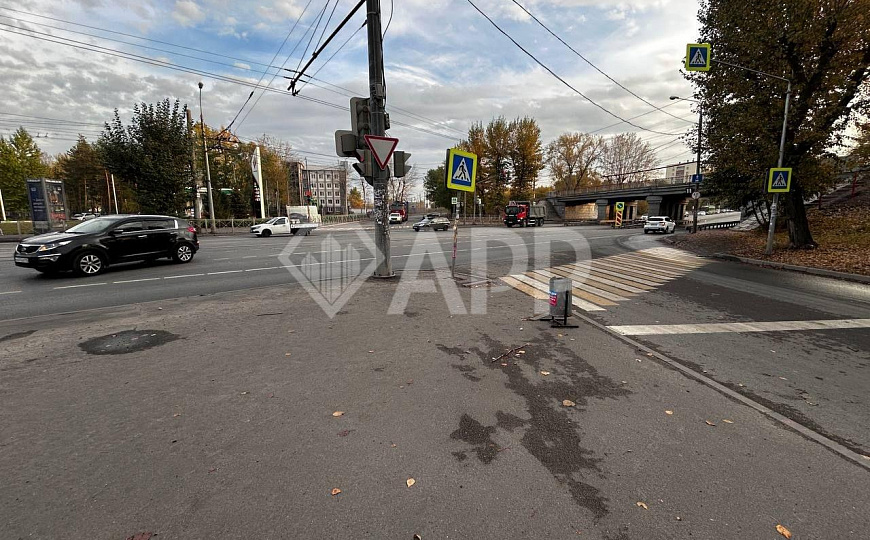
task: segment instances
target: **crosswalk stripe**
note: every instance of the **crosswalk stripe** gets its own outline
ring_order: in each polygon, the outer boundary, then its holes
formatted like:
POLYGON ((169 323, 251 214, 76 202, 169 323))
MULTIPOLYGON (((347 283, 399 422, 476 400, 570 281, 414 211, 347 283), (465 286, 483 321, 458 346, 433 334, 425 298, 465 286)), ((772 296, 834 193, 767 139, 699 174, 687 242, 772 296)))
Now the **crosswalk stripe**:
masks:
POLYGON ((670 267, 681 269, 694 269, 704 265, 695 261, 681 261, 659 256, 654 254, 646 253, 642 255, 644 260, 648 260, 657 261, 657 264, 661 264, 670 267))
MULTIPOLYGON (((572 281, 572 294, 575 296, 600 306, 612 305, 616 305, 616 303, 607 298, 594 293, 589 290, 595 288, 587 287, 577 287, 578 284, 572 281)), ((546 270, 526 273, 528 276, 543 282, 548 286, 550 277, 561 277, 553 274, 546 270)))
POLYGON ((627 292, 636 293, 642 293, 653 288, 651 287, 642 286, 638 287, 639 284, 635 284, 604 274, 600 274, 596 271, 592 269, 581 270, 581 269, 564 266, 553 268, 553 271, 560 270, 570 273, 578 277, 573 279, 584 279, 589 278, 601 283, 607 284, 627 292))
POLYGON ((650 266, 656 269, 663 269, 677 274, 682 275, 693 269, 685 267, 680 264, 666 261, 645 255, 635 255, 622 255, 620 260, 627 261, 632 261, 645 266, 650 266))
POLYGON ((594 265, 582 265, 577 263, 573 263, 565 266, 571 266, 581 268, 585 266, 590 267, 595 270, 606 273, 610 275, 618 276, 640 283, 654 287, 660 286, 667 282, 670 278, 663 278, 659 276, 655 277, 646 275, 640 272, 635 273, 624 269, 614 265, 605 264, 597 261, 594 265))
MULTIPOLYGON (((511 276, 547 294, 549 293, 548 286, 528 276, 521 274, 517 274, 511 276)), ((604 308, 576 297, 572 297, 572 301, 573 305, 585 311, 603 311, 604 308)))
POLYGON ((636 271, 647 272, 654 272, 672 278, 680 277, 686 272, 679 272, 656 265, 652 262, 634 259, 620 257, 611 259, 613 263, 626 266, 636 271))
POLYGON ((573 280, 582 282, 611 293, 624 296, 634 296, 645 291, 630 288, 626 288, 623 284, 621 287, 612 286, 608 280, 594 276, 590 273, 585 273, 573 272, 568 270, 556 268, 549 270, 559 275, 570 278, 573 280))
MULTIPOLYGON (((572 294, 580 297, 584 299, 602 306, 615 306, 617 303, 608 299, 595 295, 577 287, 577 281, 572 279, 572 294)), ((565 275, 553 268, 554 275, 558 276, 571 278, 571 275, 565 275)))
POLYGON ((768 332, 779 331, 796 331, 870 328, 870 319, 847 319, 843 320, 776 321, 772 322, 718 323, 683 324, 671 325, 638 325, 608 326, 608 328, 622 335, 663 335, 686 334, 729 333, 768 332))
MULTIPOLYGON (((590 293, 596 296, 604 298, 615 302, 626 301, 627 298, 587 284, 572 280, 573 287, 590 293)), ((536 270, 532 272, 545 276, 548 281, 550 277, 562 277, 555 274, 548 270, 536 270)))
POLYGON ((548 300, 550 295, 526 284, 511 276, 506 276, 501 278, 501 280, 512 287, 517 289, 534 298, 542 300, 548 300))

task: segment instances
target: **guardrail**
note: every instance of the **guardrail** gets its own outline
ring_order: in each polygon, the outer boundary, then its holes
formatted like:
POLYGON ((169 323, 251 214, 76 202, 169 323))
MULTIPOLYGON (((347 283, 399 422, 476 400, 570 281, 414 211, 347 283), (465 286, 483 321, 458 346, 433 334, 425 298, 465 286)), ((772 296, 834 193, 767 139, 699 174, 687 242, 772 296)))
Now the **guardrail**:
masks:
MULTIPOLYGON (((730 222, 706 223, 703 224, 699 223, 697 228, 698 230, 719 229, 730 228, 734 227, 740 223, 740 221, 728 221, 730 222)), ((686 226, 686 230, 688 231, 692 229, 692 225, 690 224, 686 226)))

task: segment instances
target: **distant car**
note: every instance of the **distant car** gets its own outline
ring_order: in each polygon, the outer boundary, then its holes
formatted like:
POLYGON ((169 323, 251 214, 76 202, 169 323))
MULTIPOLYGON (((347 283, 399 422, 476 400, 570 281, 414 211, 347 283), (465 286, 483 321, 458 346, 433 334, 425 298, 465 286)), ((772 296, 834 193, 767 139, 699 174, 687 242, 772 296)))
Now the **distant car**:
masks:
POLYGON ((199 247, 196 230, 185 220, 169 216, 151 215, 114 215, 87 220, 62 232, 55 232, 27 238, 17 246, 14 256, 14 265, 48 273, 70 270, 80 276, 88 276, 100 274, 111 264, 135 261, 151 260, 168 257, 179 263, 189 263, 199 247))
POLYGON ((442 217, 435 217, 431 218, 425 218, 413 225, 413 229, 418 232, 424 229, 430 229, 434 231, 443 230, 448 230, 450 226, 450 222, 449 219, 442 217))
POLYGON ((648 218, 643 228, 644 234, 648 234, 650 232, 661 232, 667 234, 675 232, 676 224, 670 217, 664 216, 654 216, 648 218))
POLYGON ((402 216, 399 212, 393 212, 389 214, 389 224, 401 224, 402 222, 402 216))
POLYGON ((706 216, 708 212, 701 210, 698 211, 698 216, 706 216))
POLYGON ((429 218, 429 219, 438 217, 442 217, 440 213, 427 213, 429 214, 425 214, 425 218, 429 218))
POLYGON ((639 217, 640 221, 645 222, 647 221, 649 216, 646 214, 643 215, 639 217))
POLYGON ((72 218, 72 219, 81 221, 85 221, 93 219, 97 217, 98 217, 98 215, 93 213, 83 213, 81 214, 75 214, 72 218))

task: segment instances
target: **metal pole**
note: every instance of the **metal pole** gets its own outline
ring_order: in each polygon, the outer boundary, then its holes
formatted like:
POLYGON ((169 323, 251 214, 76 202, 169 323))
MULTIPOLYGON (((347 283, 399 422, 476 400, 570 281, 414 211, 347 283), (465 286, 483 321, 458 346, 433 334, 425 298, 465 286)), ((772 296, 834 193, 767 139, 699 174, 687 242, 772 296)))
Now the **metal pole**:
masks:
MULTIPOLYGON (((698 131, 697 150, 696 173, 700 179, 701 169, 701 149, 702 127, 702 107, 700 102, 698 102, 699 112, 698 131)), ((699 203, 700 198, 694 199, 693 210, 693 215, 692 234, 697 233, 697 227, 699 203)))
MULTIPOLYGON (((370 128, 372 136, 385 136, 385 105, 386 95, 384 81, 384 76, 380 0, 366 0, 368 45, 370 99, 370 128)), ((374 276, 382 278, 393 277, 393 273, 391 265, 387 194, 388 175, 386 170, 381 170, 376 164, 372 164, 373 177, 375 231, 376 256, 377 266, 374 276)))
POLYGON ((111 176, 111 182, 116 214, 120 214, 118 203, 115 183, 113 173, 111 176))
POLYGON ((190 164, 193 186, 193 216, 196 221, 201 220, 201 211, 200 207, 201 203, 201 198, 198 189, 198 184, 195 172, 196 151, 194 142, 193 129, 192 111, 187 108, 188 135, 191 146, 191 160, 190 164))
POLYGON ((6 222, 6 217, 5 206, 2 195, 2 190, 0 190, 0 213, 2 213, 2 221, 6 222))
POLYGON ((202 91, 203 83, 199 82, 199 91, 202 140, 207 182, 207 192, 209 208, 210 224, 210 229, 212 234, 216 234, 216 223, 215 219, 211 180, 210 175, 210 167, 208 157, 205 133, 205 126, 203 117, 202 96, 202 91))
MULTIPOLYGON (((789 109, 791 94, 791 81, 788 81, 787 92, 785 101, 783 125, 782 129, 778 159, 777 164, 777 168, 781 168, 784 160, 784 153, 786 137, 788 113, 789 109)), ((765 251, 765 255, 770 255, 773 251, 775 228, 778 209, 779 197, 779 193, 774 193, 773 201, 770 212, 770 221, 767 242, 765 251)))

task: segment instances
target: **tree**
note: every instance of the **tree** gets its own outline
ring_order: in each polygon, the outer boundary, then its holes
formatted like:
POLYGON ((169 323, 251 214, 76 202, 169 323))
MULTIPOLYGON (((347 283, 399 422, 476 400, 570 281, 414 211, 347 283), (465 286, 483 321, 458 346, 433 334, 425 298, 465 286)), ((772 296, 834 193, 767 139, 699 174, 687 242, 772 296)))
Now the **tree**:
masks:
POLYGON ((483 198, 484 204, 488 211, 494 213, 502 209, 508 201, 507 193, 511 180, 510 176, 511 166, 510 158, 512 145, 510 126, 503 116, 490 121, 486 128, 484 136, 485 148, 485 158, 480 167, 484 175, 484 193, 487 198, 483 198))
POLYGON ((870 167, 870 121, 860 122, 857 125, 859 133, 856 139, 856 145, 851 153, 854 168, 866 168, 870 167))
POLYGON ((544 168, 542 144, 540 137, 541 131, 536 122, 533 118, 526 117, 512 121, 509 126, 510 144, 508 157, 512 166, 513 175, 510 186, 510 198, 515 199, 530 199, 534 191, 539 171, 544 168))
POLYGON ((350 191, 348 197, 348 203, 352 209, 362 209, 364 205, 364 202, 360 191, 357 187, 353 187, 350 191))
POLYGON ((192 184, 189 167, 189 160, 192 148, 186 125, 186 106, 181 107, 178 99, 173 103, 166 99, 154 105, 143 103, 134 106, 132 123, 124 128, 116 108, 113 121, 107 124, 98 144, 100 154, 108 170, 132 184, 140 210, 147 213, 178 214, 183 213, 188 197, 185 190, 192 184))
POLYGON ((88 142, 83 136, 79 136, 75 145, 64 154, 58 155, 56 173, 64 182, 69 213, 82 213, 92 211, 109 212, 111 196, 108 190, 103 166, 96 148, 88 142))
POLYGON ((431 205, 440 208, 452 208, 451 199, 453 194, 446 188, 445 167, 442 165, 436 168, 428 170, 424 182, 424 190, 431 205))
POLYGON ((548 144, 546 152, 547 163, 554 181, 554 189, 558 191, 573 191, 599 183, 594 167, 601 157, 605 145, 602 137, 581 133, 572 133, 568 132, 561 135, 555 140, 548 144))
POLYGON ((43 177, 49 172, 44 160, 44 155, 28 133, 23 127, 19 127, 8 140, 0 136, 0 188, 2 192, 7 213, 22 217, 29 214, 29 202, 26 184, 26 179, 43 177))
MULTIPOLYGON (((703 0, 700 11, 701 41, 713 43, 714 58, 792 80, 792 103, 787 125, 783 166, 793 168, 791 191, 782 198, 782 213, 787 219, 790 243, 795 248, 815 247, 804 208, 804 194, 823 191, 834 181, 825 163, 828 151, 842 143, 844 126, 858 114, 866 114, 870 105, 866 90, 870 69, 870 6, 866 0, 775 0, 751 5, 738 0, 703 0)), ((777 162, 785 94, 785 82, 717 62, 708 73, 687 76, 697 84, 705 119, 704 148, 708 154, 707 165, 714 170, 705 183, 711 191, 731 204, 765 200, 763 185, 767 170, 777 162)))
POLYGON ((605 142, 600 158, 601 170, 606 182, 617 184, 640 182, 646 181, 652 177, 652 172, 647 170, 655 167, 658 161, 650 145, 642 140, 636 133, 625 133, 616 135, 605 142))

